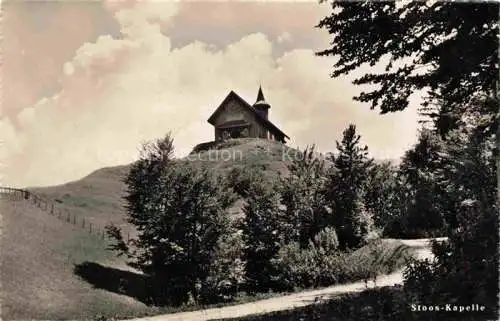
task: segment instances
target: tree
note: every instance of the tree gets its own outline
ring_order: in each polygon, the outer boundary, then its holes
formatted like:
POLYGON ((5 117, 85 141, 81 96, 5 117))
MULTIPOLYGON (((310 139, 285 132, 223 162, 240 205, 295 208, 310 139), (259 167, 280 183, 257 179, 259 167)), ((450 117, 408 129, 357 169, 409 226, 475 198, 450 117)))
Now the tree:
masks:
POLYGON ((429 303, 439 299, 458 303, 475 302, 486 305, 490 313, 496 311, 498 286, 498 206, 496 194, 495 138, 492 134, 487 140, 479 130, 462 128, 451 132, 443 154, 443 164, 436 179, 452 201, 456 216, 456 226, 448 231, 448 241, 441 244, 435 244, 433 249, 436 259, 432 262, 411 265, 406 273, 405 288, 414 295, 415 302, 429 303))
POLYGON ((288 167, 289 171, 289 175, 282 180, 281 197, 281 202, 285 208, 286 216, 291 222, 295 234, 289 242, 293 241, 299 242, 302 247, 307 246, 317 233, 327 225, 327 221, 331 219, 331 208, 328 207, 325 196, 326 172, 324 160, 317 157, 314 146, 307 148, 294 157, 288 167))
POLYGON ((160 303, 166 303, 173 298, 178 303, 185 302, 189 296, 198 301, 202 285, 209 274, 210 268, 215 258, 217 244, 220 238, 230 230, 226 211, 234 200, 232 192, 221 178, 213 175, 205 168, 200 169, 189 163, 173 160, 173 142, 168 134, 164 139, 145 145, 139 160, 133 164, 125 181, 127 186, 127 196, 128 222, 134 225, 138 232, 138 236, 125 246, 115 230, 114 235, 117 241, 115 250, 127 253, 130 265, 141 270, 153 278, 156 286, 153 294, 160 303))
POLYGON ((411 93, 427 88, 423 112, 430 117, 445 146, 443 153, 438 158, 443 170, 426 177, 427 182, 439 185, 446 193, 446 205, 450 212, 456 212, 456 226, 448 231, 449 241, 441 245, 435 245, 433 251, 436 257, 435 262, 422 262, 411 265, 405 276, 405 287, 418 298, 411 302, 433 303, 437 300, 451 302, 491 302, 491 307, 497 307, 498 275, 498 206, 494 173, 499 165, 500 139, 494 147, 494 140, 500 136, 498 105, 498 17, 499 3, 413 2, 333 2, 333 13, 318 24, 333 35, 332 47, 317 54, 338 57, 332 76, 337 77, 351 72, 367 64, 372 67, 385 62, 385 71, 379 74, 367 74, 355 80, 356 84, 370 84, 378 87, 371 92, 364 92, 354 99, 371 103, 372 108, 380 107, 382 113, 406 109, 411 93))
POLYGON ((356 134, 356 126, 351 124, 343 133, 343 137, 341 142, 336 142, 337 148, 337 155, 332 155, 331 160, 334 165, 330 171, 327 186, 327 194, 328 200, 332 203, 333 213, 333 223, 338 235, 340 246, 342 249, 359 247, 369 231, 371 223, 371 217, 364 205, 364 195, 368 180, 368 173, 373 163, 372 159, 368 157, 368 150, 367 146, 361 147, 359 143, 361 136, 356 134))
POLYGON ((367 84, 376 85, 377 89, 370 92, 364 92, 354 99, 365 102, 370 102, 372 108, 380 107, 382 113, 406 109, 411 93, 427 88, 430 94, 425 101, 430 102, 438 98, 447 101, 442 105, 444 117, 450 111, 466 106, 470 107, 470 102, 477 98, 494 97, 497 101, 498 61, 498 19, 499 5, 495 3, 461 3, 438 1, 432 2, 384 2, 362 1, 357 2, 333 1, 331 15, 322 19, 317 27, 325 29, 333 36, 332 47, 317 53, 321 56, 334 56, 338 58, 333 68, 333 78, 349 73, 365 65, 374 66, 379 63, 385 65, 385 71, 381 73, 369 73, 355 80, 355 84, 363 85, 367 84))
POLYGON ((366 208, 372 212, 375 226, 382 229, 389 221, 399 214, 400 204, 399 206, 398 189, 397 172, 394 167, 390 162, 382 162, 384 163, 375 164, 370 168, 367 186, 364 199, 366 208))
POLYGON ((423 129, 420 133, 418 141, 411 149, 407 151, 403 157, 398 174, 404 177, 407 203, 402 219, 404 221, 406 237, 425 237, 434 234, 442 234, 446 216, 448 225, 454 226, 455 222, 447 206, 449 203, 447 196, 437 183, 437 172, 442 164, 443 143, 439 136, 431 130, 423 129))
POLYGON ((280 205, 280 196, 277 190, 277 186, 264 183, 263 178, 253 181, 250 187, 243 210, 245 214, 243 222, 243 237, 245 244, 244 252, 245 268, 245 273, 247 281, 248 291, 264 292, 270 289, 275 289, 276 285, 274 281, 276 273, 271 261, 277 254, 287 235, 292 233, 291 225, 288 223, 283 214, 283 209, 280 205))

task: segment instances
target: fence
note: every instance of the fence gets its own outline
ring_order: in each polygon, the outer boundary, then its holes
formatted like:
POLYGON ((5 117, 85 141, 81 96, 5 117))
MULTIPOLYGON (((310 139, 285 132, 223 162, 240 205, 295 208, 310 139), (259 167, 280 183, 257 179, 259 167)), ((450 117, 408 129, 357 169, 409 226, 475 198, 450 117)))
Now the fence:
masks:
MULTIPOLYGON (((104 240, 110 240, 104 228, 92 222, 87 218, 75 214, 59 205, 55 202, 49 201, 28 190, 6 187, 0 187, 0 192, 1 198, 6 198, 15 201, 25 201, 29 202, 48 214, 82 229, 104 240)), ((130 233, 127 233, 127 242, 130 238, 130 233)))

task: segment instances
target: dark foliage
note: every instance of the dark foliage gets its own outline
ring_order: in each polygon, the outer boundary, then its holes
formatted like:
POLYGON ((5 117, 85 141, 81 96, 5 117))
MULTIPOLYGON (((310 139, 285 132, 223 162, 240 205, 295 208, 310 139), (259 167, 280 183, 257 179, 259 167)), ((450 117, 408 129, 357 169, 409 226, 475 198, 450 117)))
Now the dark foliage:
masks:
POLYGON ((492 307, 497 306, 498 280, 498 210, 495 173, 496 173, 494 136, 486 137, 474 128, 450 132, 443 158, 443 165, 440 169, 437 180, 447 193, 451 207, 455 214, 456 226, 450 228, 448 232, 449 242, 434 245, 433 251, 437 259, 432 262, 412 264, 406 273, 406 281, 405 286, 408 292, 413 294, 415 302, 430 302, 437 300, 443 300, 462 303, 475 302, 492 307))
POLYGON ((374 164, 369 170, 369 174, 367 186, 364 197, 365 206, 373 215, 374 224, 377 228, 382 229, 386 227, 392 221, 400 217, 402 208, 401 207, 402 198, 400 191, 402 187, 401 182, 397 175, 397 168, 388 162, 385 162, 380 164, 374 164))
POLYGON ((299 242, 302 247, 306 247, 319 231, 328 225, 332 220, 332 211, 329 202, 326 197, 326 170, 324 160, 318 158, 314 146, 307 148, 295 156, 288 167, 289 171, 289 175, 281 181, 280 200, 285 210, 285 215, 293 228, 292 232, 285 241, 287 242, 299 242))
POLYGON ((262 180, 258 180, 253 182, 250 187, 247 199, 243 210, 245 214, 243 225, 243 236, 245 244, 244 252, 245 268, 245 273, 247 281, 247 290, 250 292, 265 292, 278 287, 272 280, 276 275, 276 271, 271 261, 277 254, 283 241, 283 237, 290 229, 289 224, 285 218, 279 202, 279 195, 275 186, 264 184, 262 180))
POLYGON ((469 106, 472 99, 496 96, 498 73, 498 18, 499 6, 495 3, 476 2, 462 3, 438 1, 431 4, 423 2, 394 2, 332 1, 332 15, 321 20, 318 27, 327 30, 333 37, 331 48, 318 53, 318 55, 338 57, 332 74, 333 78, 350 72, 366 64, 373 66, 379 63, 386 65, 385 71, 379 74, 366 74, 356 80, 354 84, 372 84, 378 86, 375 90, 363 93, 354 99, 371 103, 372 108, 380 107, 382 113, 404 110, 408 105, 408 99, 415 90, 428 88, 430 94, 427 102, 433 101, 437 97, 445 98, 447 102, 442 111, 443 120, 451 121, 455 118, 448 111, 459 111, 461 106, 469 106))
POLYGON ((368 212, 364 204, 364 195, 367 188, 369 171, 373 163, 372 159, 368 157, 368 150, 367 146, 360 146, 360 135, 357 135, 355 125, 350 125, 343 133, 343 138, 341 142, 337 142, 337 154, 331 156, 331 160, 334 165, 330 170, 328 175, 327 190, 327 197, 330 202, 333 209, 332 223, 336 230, 339 238, 340 247, 343 249, 349 248, 354 249, 362 246, 365 239, 372 226, 372 221, 371 213, 368 212))
POLYGON ((404 154, 398 173, 400 184, 401 203, 397 204, 401 207, 400 217, 396 217, 386 229, 386 235, 393 237, 416 238, 445 235, 446 226, 456 226, 453 215, 448 208, 449 198, 438 183, 437 172, 442 164, 443 143, 439 136, 432 131, 424 129, 419 136, 418 142, 404 154))
POLYGON ((127 255, 129 265, 140 270, 155 280, 154 296, 159 303, 183 303, 190 299, 199 301, 202 288, 210 274, 210 268, 216 258, 217 253, 216 249, 219 239, 229 232, 229 222, 226 211, 234 200, 232 193, 223 179, 213 175, 205 168, 200 169, 187 162, 173 162, 172 158, 173 146, 171 138, 168 136, 151 144, 145 144, 140 160, 132 165, 126 180, 127 188, 127 207, 129 215, 128 221, 136 227, 139 235, 125 244, 118 230, 112 227, 108 228, 108 234, 116 240, 114 248, 118 253, 127 255))

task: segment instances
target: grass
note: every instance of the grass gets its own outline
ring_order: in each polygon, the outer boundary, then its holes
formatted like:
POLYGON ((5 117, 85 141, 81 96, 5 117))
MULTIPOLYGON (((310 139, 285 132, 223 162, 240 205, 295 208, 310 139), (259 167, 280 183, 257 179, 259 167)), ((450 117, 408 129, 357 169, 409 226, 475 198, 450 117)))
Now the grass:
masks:
POLYGON ((270 141, 262 139, 250 139, 235 139, 225 142, 219 144, 212 149, 189 155, 187 158, 196 164, 205 165, 219 174, 225 174, 235 167, 251 167, 263 170, 266 175, 274 177, 279 173, 285 176, 288 171, 287 166, 289 159, 286 153, 291 153, 292 149, 278 142, 270 141))
POLYGON ((403 267, 414 254, 414 250, 400 242, 392 240, 377 239, 355 251, 350 254, 347 259, 348 262, 352 262, 352 265, 361 263, 363 266, 368 267, 378 274, 389 274, 403 267))
POLYGON ((10 201, 2 200, 0 207, 2 214, 1 266, 2 292, 2 319, 8 320, 19 319, 45 319, 56 320, 79 319, 93 319, 97 315, 111 315, 118 311, 127 314, 142 314, 149 309, 142 303, 129 297, 95 288, 74 274, 75 265, 88 261, 97 262, 110 266, 124 266, 123 262, 115 258, 106 248, 106 244, 99 238, 42 211, 33 205, 23 201, 10 201))
MULTIPOLYGON (((123 197, 126 191, 126 186, 123 181, 130 168, 130 165, 110 167, 100 169, 79 180, 60 185, 47 187, 33 187, 28 189, 45 199, 55 203, 58 209, 70 211, 72 216, 76 216, 78 221, 84 220, 94 226, 103 229, 106 225, 111 223, 121 228, 124 234, 132 236, 136 233, 135 229, 126 221, 127 215, 124 207, 125 203, 123 197)), ((276 178, 278 174, 287 175, 287 162, 283 155, 291 149, 285 145, 277 142, 260 139, 235 139, 223 143, 213 150, 200 152, 184 158, 200 166, 206 166, 217 174, 225 175, 232 169, 236 167, 252 167, 262 170, 269 179, 276 178)), ((229 210, 230 215, 237 217, 242 215, 243 201, 239 198, 229 210)))
POLYGON ((107 223, 112 223, 123 228, 128 231, 132 229, 126 222, 126 213, 124 209, 125 204, 123 198, 126 186, 123 181, 130 167, 127 165, 100 169, 79 180, 61 185, 41 188, 29 188, 42 198, 55 202, 56 206, 63 210, 69 210, 73 214, 90 222, 95 226, 104 227, 107 223))

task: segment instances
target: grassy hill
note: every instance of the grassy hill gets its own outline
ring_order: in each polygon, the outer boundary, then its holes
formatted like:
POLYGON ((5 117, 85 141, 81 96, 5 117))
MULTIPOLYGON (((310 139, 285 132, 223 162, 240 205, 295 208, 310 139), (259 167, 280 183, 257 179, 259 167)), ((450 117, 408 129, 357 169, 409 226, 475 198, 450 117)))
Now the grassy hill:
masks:
POLYGON ((141 314, 148 309, 145 304, 127 296, 97 288, 75 274, 75 268, 87 261, 103 267, 113 267, 125 270, 126 268, 123 262, 115 258, 106 248, 105 242, 96 236, 88 233, 41 210, 37 207, 25 201, 14 201, 2 199, 0 206, 2 216, 0 266, 2 284, 1 299, 2 304, 1 315, 2 320, 25 319, 48 319, 52 320, 71 319, 94 319, 98 315, 112 315, 119 311, 130 315, 141 314))
MULTIPOLYGON (((2 216, 1 252, 2 306, 2 319, 94 319, 99 315, 122 315, 127 316, 152 314, 153 310, 145 305, 141 293, 142 280, 137 280, 137 274, 127 274, 127 268, 123 260, 116 258, 112 252, 106 250, 106 241, 48 213, 28 202, 2 199, 0 205, 2 216), (122 280, 128 282, 123 290, 122 280)), ((125 190, 123 179, 128 173, 129 165, 100 169, 79 180, 57 186, 29 189, 41 197, 54 203, 58 209, 67 210, 80 219, 84 218, 98 228, 112 222, 120 226, 127 232, 133 233, 133 229, 127 224, 123 198, 125 190)), ((263 170, 270 177, 287 171, 284 153, 290 149, 282 144, 263 140, 242 139, 227 142, 212 149, 193 153, 185 158, 200 166, 206 166, 215 171, 222 174, 236 167, 252 167, 263 170)), ((234 204, 233 213, 239 212, 241 201, 234 204)))
MULTIPOLYGON (((110 222, 122 227, 125 232, 133 233, 133 229, 125 221, 126 216, 123 198, 125 191, 125 185, 123 181, 129 170, 129 165, 102 168, 79 180, 56 186, 29 189, 46 199, 55 201, 58 207, 64 210, 68 209, 73 214, 83 218, 95 225, 103 227, 110 222)), ((234 139, 212 147, 213 149, 192 153, 183 159, 190 161, 199 166, 206 166, 210 169, 223 175, 227 173, 234 168, 255 168, 260 170, 271 179, 279 174, 287 174, 287 164, 297 151, 280 143, 261 139, 234 139)), ((230 211, 233 215, 239 214, 242 202, 238 200, 230 211)))
MULTIPOLYGON (((79 217, 83 217, 94 225, 103 227, 110 222, 122 227, 125 232, 133 233, 133 229, 126 223, 123 197, 126 188, 123 180, 129 171, 130 165, 119 166, 103 168, 98 170, 79 180, 56 186, 30 189, 46 199, 56 201, 60 208, 69 210, 79 217)), ((288 171, 287 166, 293 158, 299 156, 297 150, 277 142, 261 139, 243 138, 241 139, 233 139, 219 144, 209 143, 196 146, 191 154, 184 158, 199 166, 206 166, 210 169, 220 174, 226 174, 234 168, 253 168, 261 171, 271 180, 279 174, 286 175, 288 171), (208 145, 210 150, 203 150, 208 145)), ((235 215, 241 213, 242 202, 238 201, 229 212, 235 215)))
MULTIPOLYGON (((155 314, 155 309, 146 306, 147 299, 142 296, 145 282, 139 274, 129 272, 123 260, 116 258, 112 252, 106 250, 106 241, 54 216, 25 201, 6 201, 0 200, 2 236, 1 245, 2 319, 94 319, 99 315, 114 315, 127 316, 155 314)), ((110 222, 121 226, 124 232, 133 234, 134 230, 126 221, 123 197, 125 193, 124 179, 130 168, 130 164, 100 169, 79 180, 56 186, 28 189, 50 202, 54 202, 58 209, 71 211, 71 215, 92 223, 95 227, 102 228, 110 222)), ((276 142, 256 139, 237 139, 218 144, 211 144, 210 149, 199 148, 183 159, 192 162, 198 166, 206 166, 218 174, 226 174, 235 168, 253 168, 261 171, 272 180, 279 174, 286 175, 289 162, 298 155, 298 151, 276 142)), ((230 214, 235 215, 241 214, 242 199, 234 204, 230 214)))

